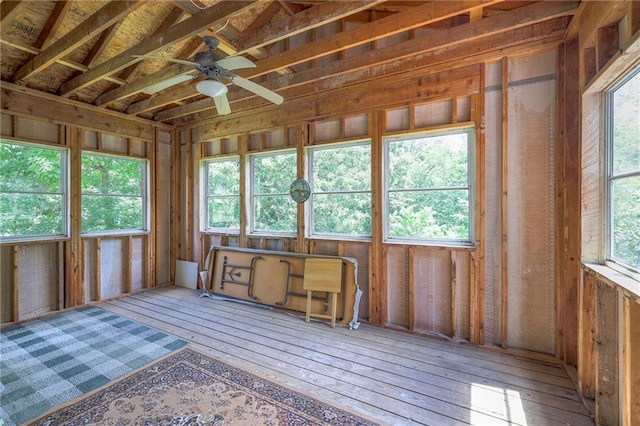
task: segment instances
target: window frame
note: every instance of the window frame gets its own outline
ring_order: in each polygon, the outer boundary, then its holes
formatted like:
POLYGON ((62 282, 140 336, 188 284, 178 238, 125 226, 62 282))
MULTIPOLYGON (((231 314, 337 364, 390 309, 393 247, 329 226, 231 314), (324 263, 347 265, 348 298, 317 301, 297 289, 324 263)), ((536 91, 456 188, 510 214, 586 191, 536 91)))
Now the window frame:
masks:
POLYGON ((70 236, 70 151, 68 147, 51 144, 29 142, 6 137, 0 137, 0 143, 25 146, 41 149, 48 149, 60 152, 60 193, 42 192, 2 191, 2 193, 37 194, 58 194, 62 197, 61 232, 54 234, 34 234, 19 236, 14 235, 10 236, 0 236, 0 242, 24 242, 68 239, 70 236))
POLYGON ((373 227, 373 180, 372 176, 373 170, 373 142, 371 138, 367 137, 361 139, 328 143, 309 146, 305 148, 305 154, 307 161, 307 178, 310 188, 310 195, 308 201, 308 207, 305 212, 305 220, 307 224, 305 231, 306 237, 312 239, 355 241, 372 241, 373 227), (369 180, 369 190, 317 192, 313 181, 314 170, 313 163, 314 152, 339 148, 348 148, 353 146, 368 146, 370 151, 369 180), (335 194, 365 194, 369 193, 370 203, 370 220, 372 228, 371 233, 367 235, 361 234, 328 233, 314 232, 314 199, 316 195, 335 194))
POLYGON ((615 91, 622 87, 633 78, 640 75, 640 65, 636 65, 620 77, 608 88, 603 92, 604 112, 604 152, 605 156, 604 167, 604 196, 603 200, 604 208, 604 219, 603 223, 604 233, 604 245, 603 256, 605 265, 615 270, 636 280, 640 281, 640 268, 639 268, 613 256, 613 212, 614 208, 613 204, 612 189, 614 182, 619 179, 630 177, 636 177, 640 178, 640 169, 633 171, 615 174, 614 169, 614 99, 615 91))
POLYGON ((242 224, 241 199, 241 163, 239 155, 224 156, 209 158, 204 158, 200 160, 201 182, 200 189, 201 199, 204 207, 200 209, 200 231, 203 233, 221 233, 233 235, 239 235, 242 224), (216 197, 228 198, 237 197, 239 209, 239 214, 237 219, 238 223, 238 228, 220 227, 209 227, 209 198, 217 195, 212 195, 208 193, 209 183, 209 175, 208 170, 209 164, 234 161, 236 161, 238 169, 238 194, 229 194, 219 195, 216 197))
MULTIPOLYGON (((297 152, 294 147, 293 149, 288 149, 255 153, 247 155, 247 161, 249 168, 248 195, 247 205, 248 229, 248 234, 258 236, 258 235, 269 236, 281 236, 294 237, 297 232, 297 214, 295 218, 296 224, 293 229, 289 231, 261 230, 256 229, 256 199, 268 196, 281 196, 285 198, 287 202, 296 203, 290 197, 288 190, 282 193, 260 194, 256 194, 255 162, 257 158, 272 157, 282 155, 292 155, 297 159, 297 152)), ((297 164, 293 171, 293 177, 290 182, 286 182, 286 188, 296 178, 297 172, 297 164)))
POLYGON ((382 171, 383 199, 382 206, 383 210, 382 214, 383 242, 389 244, 407 244, 424 246, 472 248, 476 246, 475 235, 475 214, 476 180, 475 174, 476 166, 476 131, 475 126, 466 123, 461 126, 449 126, 443 129, 428 130, 397 134, 389 134, 382 137, 382 171), (424 188, 419 190, 403 189, 389 190, 390 166, 390 144, 399 141, 442 136, 461 133, 467 133, 467 187, 452 187, 434 188, 430 189, 424 188), (448 190, 465 188, 468 193, 468 209, 469 239, 463 239, 395 237, 390 236, 389 216, 390 212, 389 193, 396 192, 419 191, 423 193, 429 191, 448 190))
MULTIPOLYGON (((103 230, 98 230, 86 231, 82 229, 83 225, 81 220, 81 236, 124 235, 144 235, 150 233, 150 167, 151 167, 149 159, 89 150, 82 150, 80 154, 80 161, 81 165, 84 154, 105 157, 111 157, 136 162, 141 164, 141 177, 142 181, 140 185, 141 193, 139 197, 142 201, 142 229, 137 229, 131 228, 125 229, 103 230)), ((80 201, 80 211, 83 212, 83 202, 85 194, 81 188, 80 201)), ((98 196, 118 196, 110 194, 98 194, 98 196)), ((86 194, 93 196, 97 194, 86 194)), ((81 179, 84 177, 81 172, 81 179)))

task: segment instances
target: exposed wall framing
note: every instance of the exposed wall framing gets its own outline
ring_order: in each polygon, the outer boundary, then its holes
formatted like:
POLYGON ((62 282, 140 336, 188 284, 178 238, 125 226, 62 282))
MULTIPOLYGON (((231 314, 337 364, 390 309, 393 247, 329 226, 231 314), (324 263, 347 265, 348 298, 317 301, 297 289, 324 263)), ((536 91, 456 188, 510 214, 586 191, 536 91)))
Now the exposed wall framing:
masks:
MULTIPOLYGON (((82 127, 69 123, 74 117, 66 113, 63 105, 56 113, 46 108, 36 108, 39 116, 4 111, 1 115, 1 136, 8 140, 66 147, 69 151, 69 175, 70 233, 68 238, 27 242, 0 242, 0 257, 2 272, 0 278, 2 323, 25 320, 55 311, 138 291, 172 281, 168 267, 170 260, 168 233, 171 219, 168 208, 158 209, 158 205, 170 206, 167 188, 170 181, 164 174, 155 173, 158 167, 169 168, 171 159, 168 148, 172 139, 172 131, 164 126, 160 129, 147 125, 151 132, 140 132, 142 120, 130 120, 135 125, 128 127, 125 119, 119 132, 113 131, 113 117, 108 113, 97 113, 98 109, 90 111, 94 121, 104 125, 82 127), (81 172, 81 151, 108 153, 150 160, 150 192, 151 232, 139 235, 86 236, 81 234, 81 190, 79 177, 81 172), (140 134, 151 135, 149 139, 139 138, 140 134), (157 241, 165 244, 158 246, 157 241), (127 135, 127 128, 132 134, 127 135)), ((27 92, 18 94, 12 93, 13 98, 36 103, 40 94, 27 92)), ((69 109, 82 114, 85 106, 69 109)))

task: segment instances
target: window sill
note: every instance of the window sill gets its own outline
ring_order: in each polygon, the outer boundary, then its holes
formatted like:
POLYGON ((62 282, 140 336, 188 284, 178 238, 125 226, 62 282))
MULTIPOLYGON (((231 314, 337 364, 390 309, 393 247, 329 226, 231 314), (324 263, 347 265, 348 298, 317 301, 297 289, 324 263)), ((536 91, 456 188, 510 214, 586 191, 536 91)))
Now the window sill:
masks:
POLYGON ((640 281, 636 280, 613 269, 605 265, 589 263, 583 263, 583 269, 591 270, 602 279, 616 285, 633 294, 636 298, 640 298, 640 281))

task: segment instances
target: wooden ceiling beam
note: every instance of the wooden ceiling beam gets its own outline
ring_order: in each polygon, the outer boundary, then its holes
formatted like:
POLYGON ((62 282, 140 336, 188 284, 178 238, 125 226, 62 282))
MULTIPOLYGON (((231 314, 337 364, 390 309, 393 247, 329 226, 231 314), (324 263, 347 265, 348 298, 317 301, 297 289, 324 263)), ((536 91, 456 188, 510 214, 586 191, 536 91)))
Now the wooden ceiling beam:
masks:
MULTIPOLYGON (((353 114, 360 104, 363 110, 371 110, 355 92, 356 87, 350 86, 340 92, 340 77, 331 85, 332 89, 328 92, 324 83, 309 92, 307 96, 295 98, 292 102, 278 106, 263 102, 259 104, 255 98, 232 104, 233 114, 229 116, 218 116, 213 108, 197 114, 189 120, 197 117, 198 121, 193 127, 198 129, 197 134, 200 141, 266 129, 308 120, 321 119, 342 114, 353 114), (336 105, 328 100, 341 98, 350 105, 342 111, 338 111, 336 105)), ((475 43, 446 51, 451 60, 427 69, 410 69, 415 66, 414 58, 406 58, 403 66, 409 74, 419 71, 423 77, 451 70, 453 60, 457 68, 498 60, 502 57, 527 51, 536 51, 562 42, 568 18, 557 18, 565 22, 562 27, 556 25, 556 30, 552 32, 543 31, 554 27, 547 22, 515 30, 518 43, 512 38, 510 33, 502 33, 491 37, 491 50, 480 52, 475 43), (535 39, 528 38, 532 32, 540 36, 535 39)), ((379 79, 369 82, 372 91, 382 92, 387 100, 379 107, 388 107, 405 102, 395 92, 375 90, 380 86, 379 79)), ((178 120, 173 125, 189 125, 190 121, 178 120)), ((427 100, 424 96, 413 101, 427 100)), ((397 77, 391 76, 390 81, 397 77)), ((414 78, 421 78, 414 74, 414 78)), ((445 91, 446 96, 451 95, 445 91)))
MULTIPOLYGON (((175 7, 170 12, 157 29, 151 37, 155 37, 157 33, 161 33, 176 23, 177 23, 184 13, 182 9, 175 7)), ((119 79, 126 81, 135 71, 139 67, 142 62, 136 62, 123 70, 122 70, 118 76, 119 79)), ((119 85, 117 86, 113 86, 106 91, 109 91, 121 86, 119 85)), ((96 44, 100 43, 100 39, 96 44)), ((184 58, 178 57, 180 59, 184 58)))
MULTIPOLYGON (((37 49, 32 46, 28 46, 9 41, 4 39, 0 39, 0 43, 5 45, 30 54, 36 55, 40 53, 40 49, 37 49)), ((61 65, 77 71, 85 72, 90 68, 85 65, 77 62, 62 58, 58 58, 55 62, 61 65)), ((122 80, 115 77, 110 76, 105 78, 107 80, 120 85, 126 84, 127 82, 122 80)))
MULTIPOLYGON (((387 35, 407 30, 411 27, 417 27, 468 11, 480 7, 486 6, 489 2, 474 2, 438 2, 434 6, 431 2, 425 10, 422 5, 418 11, 414 11, 420 15, 415 15, 413 11, 396 14, 349 31, 342 32, 315 42, 306 44, 296 49, 284 52, 279 55, 264 59, 258 62, 256 68, 245 70, 240 70, 236 73, 245 78, 252 78, 262 75, 340 50, 359 44, 382 38, 387 35)), ((155 109, 167 104, 166 98, 149 99, 145 106, 146 110, 155 109)), ((184 89, 190 91, 182 95, 198 96, 198 94, 193 85, 184 89)), ((135 111, 136 106, 129 106, 135 111)), ((490 2, 495 4, 498 0, 490 2)))
POLYGON ((87 67, 91 67, 96 59, 104 50, 110 41, 112 40, 120 26, 120 21, 109 28, 102 32, 100 36, 83 61, 83 64, 87 66, 87 67))
POLYGON ((430 2, 406 12, 398 13, 370 23, 362 25, 357 28, 332 35, 316 42, 306 44, 277 56, 258 61, 257 68, 237 73, 245 78, 251 78, 263 75, 286 66, 291 66, 324 56, 395 34, 455 16, 462 13, 467 13, 471 10, 501 1, 502 0, 491 0, 484 2, 471 1, 451 2, 430 2))
POLYGON ((46 47, 52 43, 51 39, 54 35, 66 14, 72 1, 62 0, 56 2, 54 8, 34 45, 34 47, 41 49, 46 47))
POLYGON ((126 16, 127 14, 143 5, 146 1, 123 0, 122 1, 110 2, 103 7, 54 43, 30 60, 17 71, 13 77, 13 81, 18 83, 28 78, 34 74, 56 62, 56 60, 64 56, 96 35, 100 33, 126 16))
POLYGON ((60 95, 67 96, 102 79, 106 76, 120 71, 132 64, 141 60, 133 55, 147 55, 152 54, 156 51, 162 49, 196 35, 200 32, 226 21, 227 17, 239 12, 252 5, 256 1, 234 1, 219 3, 194 15, 153 38, 147 40, 102 63, 83 74, 70 80, 63 84, 60 90, 60 95))
MULTIPOLYGON (((103 105, 138 93, 142 91, 146 88, 156 83, 194 70, 189 65, 173 64, 168 67, 159 70, 140 79, 137 79, 124 85, 101 95, 93 102, 97 105, 103 105)), ((103 78, 108 79, 108 75, 103 78)))
POLYGON ((257 31, 270 21, 276 14, 280 12, 281 8, 280 3, 273 0, 269 0, 269 6, 250 24, 245 28, 244 33, 249 33, 257 31))
MULTIPOLYGON (((270 80, 264 85, 272 90, 276 90, 288 100, 293 96, 301 96, 291 88, 332 78, 342 84, 348 84, 367 79, 373 79, 392 72, 404 73, 418 66, 422 68, 444 61, 450 65, 464 49, 470 49, 471 53, 494 49, 494 45, 506 46, 511 39, 522 44, 522 40, 544 38, 547 32, 555 35, 566 27, 566 16, 577 7, 577 2, 556 3, 555 7, 549 10, 549 5, 539 3, 529 6, 524 10, 516 10, 508 16, 500 15, 452 28, 441 33, 430 34, 394 45, 336 61, 327 65, 288 76, 281 76, 270 80), (411 61, 411 67, 395 69, 408 57, 411 61), (453 46, 438 55, 434 53, 448 46, 453 46), (534 26, 545 21, 545 25, 534 26), (456 52, 452 57, 448 52, 456 52)), ((213 103, 207 99, 156 113, 156 120, 165 121, 213 107, 213 103)), ((238 100, 233 92, 228 95, 232 103, 238 100)))
POLYGON ((238 51, 241 52, 249 47, 253 48, 262 47, 293 36, 331 22, 339 20, 356 13, 382 3, 387 0, 375 0, 369 1, 329 2, 316 6, 294 15, 280 23, 275 23, 269 26, 263 26, 252 32, 246 32, 237 39, 235 44, 238 51))

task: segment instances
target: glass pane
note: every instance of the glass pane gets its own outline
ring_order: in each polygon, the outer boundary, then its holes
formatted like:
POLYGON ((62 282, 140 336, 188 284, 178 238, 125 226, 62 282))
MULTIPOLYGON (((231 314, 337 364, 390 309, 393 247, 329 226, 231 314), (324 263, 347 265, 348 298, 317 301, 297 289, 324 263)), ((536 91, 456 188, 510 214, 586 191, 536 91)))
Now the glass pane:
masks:
POLYGON ((296 179, 296 153, 282 154, 270 156, 259 156, 254 158, 254 194, 287 194, 292 181, 296 179))
POLYGON ((208 175, 208 195, 232 195, 239 194, 240 179, 239 174, 239 160, 236 159, 232 160, 210 162, 207 167, 208 175))
POLYGON ((613 133, 613 176, 635 171, 640 171, 640 72, 638 72, 632 78, 614 92, 613 133))
POLYGON ((388 230, 390 238, 452 239, 461 240, 469 240, 469 211, 468 190, 446 190, 444 191, 413 192, 393 192, 389 194, 389 217, 388 230))
POLYGON ((371 187, 371 153, 370 144, 361 145, 346 146, 329 149, 320 149, 313 151, 313 184, 314 192, 368 191, 371 187))
POLYGON ((143 182, 143 172, 144 162, 137 160, 82 153, 82 190, 83 194, 105 194, 141 196, 143 192, 142 186, 143 182))
POLYGON ((216 228, 239 229, 239 197, 208 197, 208 226, 212 228, 216 228))
POLYGON ((51 194, 6 194, 0 194, 0 230, 2 236, 13 236, 18 237, 48 235, 58 235, 63 234, 63 195, 51 194))
POLYGON ((62 152, 63 151, 2 142, 0 146, 0 191, 37 192, 61 192, 62 152))
POLYGON ((296 232, 297 216, 297 212, 296 203, 291 200, 288 196, 261 196, 254 199, 255 206, 254 231, 267 231, 296 232))
POLYGON ((313 210, 314 214, 313 225, 313 233, 323 233, 371 236, 371 197, 370 193, 357 194, 315 194, 313 197, 313 210))
POLYGON ((418 189, 456 187, 468 187, 468 136, 466 132, 452 135, 445 135, 390 142, 389 147, 389 189, 418 189))
POLYGON ((143 201, 141 197, 118 196, 110 196, 83 194, 82 201, 82 232, 110 231, 115 230, 142 230, 144 221, 143 218, 143 201))
POLYGON ((617 179, 612 182, 612 216, 613 220, 612 229, 613 234, 612 243, 612 257, 619 260, 636 267, 640 267, 640 176, 632 176, 630 177, 617 179))

